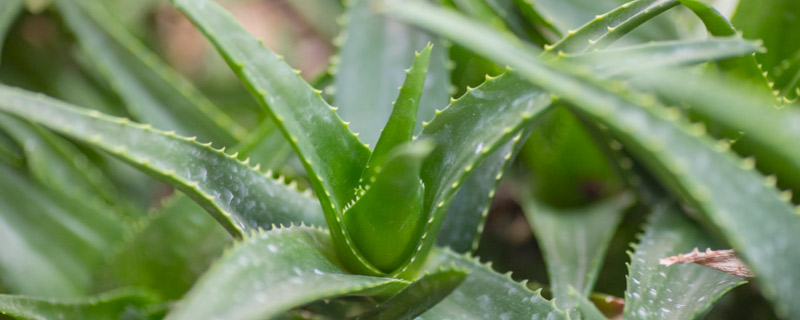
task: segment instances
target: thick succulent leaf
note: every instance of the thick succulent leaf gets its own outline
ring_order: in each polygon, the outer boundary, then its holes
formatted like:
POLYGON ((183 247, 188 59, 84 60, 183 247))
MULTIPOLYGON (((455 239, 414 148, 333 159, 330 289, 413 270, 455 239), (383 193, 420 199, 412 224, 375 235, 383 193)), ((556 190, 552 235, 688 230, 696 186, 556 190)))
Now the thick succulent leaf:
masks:
POLYGON ((477 247, 484 221, 491 207, 491 203, 504 172, 512 163, 526 139, 530 134, 531 129, 526 129, 519 140, 512 140, 507 142, 501 147, 496 150, 471 172, 462 184, 446 213, 441 230, 436 240, 436 245, 445 246, 457 252, 464 253, 473 250, 477 247))
POLYGON ((762 39, 768 51, 757 56, 757 60, 763 65, 763 69, 770 73, 775 73, 785 59, 789 58, 800 49, 800 33, 789 30, 800 30, 800 2, 792 0, 740 0, 731 22, 737 29, 742 31, 745 38, 762 39))
POLYGON ((177 300, 192 286, 200 275, 207 270, 211 263, 222 254, 224 248, 231 243, 231 238, 221 226, 197 204, 184 195, 176 195, 160 209, 135 227, 132 235, 117 247, 106 266, 100 273, 100 288, 107 289, 128 285, 147 288, 157 294, 161 300, 177 300))
POLYGON ((340 250, 341 259, 348 261, 359 261, 364 269, 359 271, 380 274, 377 270, 350 249, 352 245, 341 227, 341 214, 347 202, 353 198, 358 181, 371 153, 368 147, 362 144, 324 99, 278 56, 250 34, 227 12, 217 4, 208 0, 172 0, 174 4, 189 17, 215 46, 262 106, 268 109, 271 115, 291 143, 302 163, 316 192, 335 242, 340 250))
POLYGON ((511 33, 504 21, 493 9, 486 0, 451 0, 457 9, 476 20, 481 21, 497 30, 505 32, 511 33))
POLYGON ((358 250, 372 265, 386 273, 394 272, 415 250, 427 218, 422 210, 425 187, 419 175, 423 162, 433 147, 428 141, 418 141, 399 146, 393 151, 374 177, 359 193, 350 206, 346 207, 343 218, 346 230, 358 250), (389 233, 393 237, 386 237, 389 233))
POLYGON ((571 31, 561 40, 552 46, 546 47, 547 51, 557 52, 562 51, 572 53, 578 53, 594 49, 603 49, 643 23, 648 21, 678 4, 678 0, 634 0, 602 15, 597 15, 594 20, 590 21, 575 31, 571 31))
POLYGON ((580 292, 582 297, 588 297, 591 293, 609 244, 626 209, 633 201, 632 194, 623 193, 613 197, 581 208, 565 209, 558 209, 539 202, 532 197, 522 197, 524 211, 542 249, 546 262, 555 304, 562 310, 573 308, 579 302, 570 296, 569 288, 574 288, 580 292))
POLYGON ((239 235, 259 227, 268 228, 274 224, 286 224, 304 222, 317 225, 324 224, 318 203, 308 195, 301 194, 231 156, 190 139, 177 136, 173 133, 155 130, 147 126, 134 124, 126 119, 109 117, 94 111, 88 111, 51 99, 16 89, 3 86, 0 90, 0 110, 11 113, 101 149, 120 158, 153 176, 173 185, 194 199, 208 211, 232 234, 239 235))
POLYGON ((746 132, 746 138, 741 141, 741 147, 746 148, 748 153, 754 154, 773 172, 780 173, 782 182, 794 188, 800 189, 800 149, 792 147, 800 140, 800 110, 790 108, 778 110, 772 107, 774 100, 770 94, 762 94, 738 83, 715 81, 711 78, 698 76, 680 72, 657 72, 638 79, 637 83, 646 86, 671 100, 678 101, 690 106, 690 110, 705 116, 732 131, 746 132))
POLYGON ((0 244, 0 280, 6 291, 14 293, 58 297, 82 295, 89 292, 94 275, 106 256, 125 233, 125 226, 107 212, 98 209, 89 204, 49 189, 5 166, 0 164, 0 174, 3 178, 0 188, 0 244))
POLYGON ((346 296, 364 296, 392 294, 407 286, 407 282, 395 279, 348 274, 336 264, 336 254, 327 231, 306 227, 291 227, 256 233, 247 237, 227 252, 198 282, 185 297, 168 315, 166 319, 266 319, 286 311, 318 300, 346 296))
POLYGON ((635 247, 635 252, 631 253, 631 263, 629 267, 624 313, 624 319, 688 319, 701 317, 717 299, 733 288, 744 283, 744 278, 732 275, 716 270, 697 265, 678 265, 667 267, 659 264, 659 259, 689 251, 696 247, 705 248, 712 244, 706 233, 687 219, 673 206, 661 205, 656 208, 640 241, 635 247))
MULTIPOLYGON (((382 129, 392 110, 392 102, 397 96, 397 88, 403 85, 405 73, 402 71, 412 64, 415 50, 419 50, 431 42, 435 44, 431 54, 429 70, 419 107, 419 119, 427 120, 433 117, 435 109, 446 105, 449 98, 448 89, 450 81, 449 72, 446 67, 446 48, 428 35, 383 16, 375 13, 370 0, 353 0, 346 9, 344 17, 345 24, 343 32, 340 36, 341 46, 334 67, 335 104, 339 109, 342 118, 350 122, 352 131, 360 133, 359 137, 367 144, 374 145, 378 139, 382 129)), ((419 133, 423 126, 417 124, 415 133, 419 133)))
POLYGON ((0 126, 13 137, 23 149, 27 169, 43 184, 69 194, 86 199, 99 199, 114 203, 121 200, 115 186, 100 170, 92 166, 88 158, 71 143, 56 135, 19 119, 6 115, 0 115, 0 126))
MULTIPOLYGON (((751 54, 758 52, 761 48, 758 43, 745 40, 739 37, 720 37, 706 40, 665 41, 633 46, 617 49, 613 49, 575 55, 562 55, 563 59, 572 63, 581 63, 590 66, 597 74, 614 75, 667 67, 693 64, 738 57, 751 58, 751 54)), ((759 74, 758 79, 764 79, 759 74)))
POLYGON ((775 82, 773 89, 780 90, 778 94, 786 100, 783 101, 794 103, 796 105, 800 96, 800 48, 794 55, 794 56, 781 62, 781 67, 779 71, 773 73, 772 76, 775 82))
POLYGON ((23 152, 22 148, 11 138, 6 135, 1 129, 0 132, 0 160, 7 165, 14 167, 21 167, 24 165, 23 152))
POLYGON ((154 302, 154 298, 147 293, 139 290, 119 289, 94 296, 77 298, 48 298, 17 295, 0 294, 0 315, 6 315, 21 320, 64 319, 92 319, 103 320, 126 319, 144 319, 148 312, 148 305, 154 302))
MULTIPOLYGON (((717 36, 734 36, 737 32, 728 19, 713 7, 699 0, 679 0, 682 4, 688 8, 698 16, 706 27, 710 34, 717 36)), ((763 88, 767 88, 767 83, 757 63, 754 55, 752 56, 746 56, 720 61, 718 63, 721 67, 734 73, 745 79, 749 80, 753 83, 763 88)))
POLYGON ((586 320, 604 320, 608 319, 589 299, 573 287, 568 285, 568 295, 569 299, 575 303, 574 307, 576 311, 580 314, 580 317, 573 316, 573 313, 570 313, 570 318, 578 318, 586 320))
POLYGON ((481 0, 486 2, 491 9, 504 21, 509 30, 519 37, 532 40, 537 43, 547 43, 548 41, 535 27, 526 21, 526 17, 521 14, 518 10, 514 0, 481 0))
POLYGON ((452 266, 465 269, 469 272, 462 284, 441 302, 420 316, 419 319, 562 319, 567 316, 560 311, 550 302, 541 297, 539 292, 528 289, 524 283, 515 282, 508 274, 504 275, 493 271, 490 266, 483 264, 475 258, 468 255, 461 255, 448 250, 436 248, 432 251, 424 268, 429 270, 438 268, 442 266, 452 266))
POLYGON ((2 52, 2 48, 5 41, 6 35, 7 33, 19 14, 23 11, 24 5, 25 0, 7 0, 0 3, 0 52, 2 52))
POLYGON ((432 47, 429 43, 421 52, 415 54, 415 60, 411 67, 405 71, 407 75, 397 99, 393 103, 393 109, 368 162, 367 167, 361 177, 362 185, 369 182, 376 172, 385 162, 390 152, 399 145, 411 141, 414 132, 420 100, 423 90, 432 47))
POLYGON ((538 30, 542 35, 545 41, 552 44, 562 37, 561 32, 554 26, 552 22, 542 15, 533 0, 514 0, 514 1, 521 15, 531 24, 536 26, 538 30))
POLYGON ((551 97, 519 78, 514 74, 507 74, 491 79, 454 101, 427 124, 419 138, 433 141, 435 148, 423 164, 421 178, 425 186, 425 197, 423 211, 430 219, 425 228, 421 244, 409 262, 412 267, 418 254, 424 256, 433 244, 442 224, 449 205, 461 185, 473 169, 480 165, 482 161, 509 141, 521 139, 521 130, 533 124, 550 105, 551 97))
POLYGON ((792 249, 792 245, 800 241, 800 217, 775 189, 764 183, 764 178, 752 169, 753 161, 744 161, 723 150, 716 149, 711 139, 676 118, 675 114, 659 106, 651 99, 633 97, 601 87, 591 75, 576 76, 568 65, 540 62, 534 58, 535 49, 513 42, 489 29, 448 11, 417 3, 400 6, 390 5, 390 11, 404 20, 433 30, 476 51, 508 64, 530 81, 574 104, 575 109, 609 127, 630 150, 665 184, 674 192, 685 197, 702 212, 709 222, 720 229, 721 233, 751 267, 760 280, 760 285, 766 297, 775 302, 775 308, 779 316, 800 316, 800 305, 794 303, 800 296, 800 274, 793 271, 800 262, 800 251, 792 249))
POLYGON ((358 319, 386 319, 390 320, 397 319, 413 319, 434 306, 444 299, 463 282, 468 273, 466 269, 452 268, 441 268, 425 275, 412 283, 400 292, 373 310, 365 314, 358 317, 358 319))
POLYGON ((75 34, 85 54, 125 103, 130 113, 139 121, 149 123, 162 130, 175 130, 180 134, 186 136, 198 135, 202 140, 213 141, 229 147, 245 134, 245 130, 194 89, 189 82, 168 66, 134 37, 125 30, 105 11, 101 2, 81 0, 64 0, 55 2, 67 25, 75 34))

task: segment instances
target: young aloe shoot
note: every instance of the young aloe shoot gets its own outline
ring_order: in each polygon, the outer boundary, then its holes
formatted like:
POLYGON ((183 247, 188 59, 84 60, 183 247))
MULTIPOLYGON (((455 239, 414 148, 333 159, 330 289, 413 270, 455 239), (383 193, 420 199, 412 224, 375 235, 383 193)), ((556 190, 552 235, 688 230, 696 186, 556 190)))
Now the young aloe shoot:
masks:
POLYGON ((423 232, 426 218, 423 214, 424 185, 419 176, 423 161, 434 147, 430 141, 412 141, 417 112, 425 79, 432 46, 428 44, 421 52, 417 53, 412 67, 406 71, 407 77, 396 101, 389 119, 360 178, 360 185, 355 192, 354 198, 343 211, 344 229, 349 234, 357 249, 367 261, 382 272, 391 273, 400 267, 412 254, 423 232))

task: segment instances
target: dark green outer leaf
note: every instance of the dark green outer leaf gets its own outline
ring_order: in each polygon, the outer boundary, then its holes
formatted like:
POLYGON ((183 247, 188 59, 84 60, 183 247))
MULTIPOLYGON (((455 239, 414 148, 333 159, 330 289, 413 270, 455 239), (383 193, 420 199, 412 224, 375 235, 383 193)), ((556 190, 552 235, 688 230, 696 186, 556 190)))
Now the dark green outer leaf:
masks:
POLYGON ((65 298, 59 299, 0 294, 0 314, 11 316, 20 320, 78 319, 114 320, 119 319, 137 319, 145 317, 147 305, 154 302, 154 298, 145 292, 136 290, 120 289, 95 296, 82 298, 65 298))
POLYGON ((246 132, 242 128, 192 87, 188 80, 184 79, 151 52, 133 36, 119 26, 103 8, 101 3, 93 0, 60 0, 55 2, 67 25, 75 34, 90 62, 95 64, 100 74, 110 82, 111 86, 126 104, 130 113, 142 122, 149 123, 162 130, 175 130, 180 134, 186 136, 197 135, 203 140, 208 140, 228 146, 232 145, 246 132))
POLYGON ((629 193, 622 194, 584 207, 572 209, 556 209, 540 203, 530 197, 523 198, 525 212, 544 254, 555 303, 560 309, 565 310, 573 307, 580 302, 569 295, 569 288, 574 288, 585 298, 591 293, 608 245, 627 207, 631 205, 634 199, 629 193))
POLYGON ((624 319, 688 319, 701 317, 717 299, 733 288, 746 282, 743 278, 698 265, 676 265, 668 267, 659 265, 659 259, 691 251, 694 247, 705 248, 712 244, 704 232, 687 219, 674 207, 662 205, 657 207, 639 243, 635 247, 635 252, 631 253, 631 263, 629 267, 624 314, 624 319))
POLYGON ((0 3, 0 52, 2 52, 3 43, 5 42, 6 35, 18 15, 23 11, 23 7, 25 0, 5 0, 0 3))
POLYGON ((211 270, 204 275, 174 310, 165 319, 265 319, 279 314, 290 309, 322 299, 353 295, 362 296, 391 294, 400 290, 408 284, 404 280, 348 274, 337 265, 333 246, 327 231, 306 227, 291 227, 262 232, 249 236, 235 246, 213 265, 211 270))
POLYGON ((94 274, 115 243, 120 240, 125 232, 125 226, 107 212, 73 198, 49 189, 0 164, 0 176, 4 180, 0 185, 0 276, 4 288, 10 292, 43 296, 57 297, 83 295, 89 292, 94 274))
POLYGON ((294 148, 308 174, 321 205, 342 260, 357 271, 372 274, 382 274, 352 250, 353 246, 341 226, 341 212, 354 195, 360 175, 365 167, 371 152, 348 128, 324 99, 278 56, 250 34, 227 12, 217 4, 208 0, 172 0, 174 4, 189 17, 213 44, 263 107, 269 110, 271 115, 294 148))
POLYGON ((556 308, 553 304, 541 297, 538 291, 531 291, 524 283, 520 284, 511 279, 509 274, 503 275, 492 270, 490 266, 483 264, 475 258, 468 255, 460 255, 446 249, 436 249, 432 251, 424 268, 429 270, 445 266, 452 266, 465 269, 469 272, 465 280, 446 298, 427 312, 421 315, 418 319, 501 319, 505 320, 524 319, 563 319, 567 316, 556 308))
POLYGON ((404 319, 413 319, 436 305, 443 299, 444 299, 460 285, 468 274, 467 270, 455 268, 441 268, 425 275, 412 283, 402 291, 383 303, 374 310, 357 318, 362 320, 373 319, 383 319, 387 320, 404 319))
MULTIPOLYGON (((447 52, 446 48, 428 35, 374 12, 371 0, 353 0, 346 10, 344 17, 346 24, 340 38, 342 42, 335 65, 335 96, 334 100, 343 119, 351 122, 351 130, 360 133, 359 137, 367 144, 374 145, 378 139, 382 129, 392 110, 392 102, 397 96, 397 88, 403 84, 405 74, 403 70, 412 64, 415 50, 422 50, 427 43, 434 43, 424 89, 419 104, 418 119, 427 120, 433 117, 435 109, 445 106, 449 98, 448 90, 450 81, 449 71, 445 66, 447 52)), ((419 133, 422 128, 421 124, 417 124, 415 133, 419 133)))
POLYGON ((762 176, 752 169, 752 161, 743 161, 729 153, 714 149, 712 140, 682 122, 676 121, 675 115, 664 108, 659 107, 650 99, 640 98, 636 100, 611 91, 564 70, 572 70, 569 66, 544 64, 531 56, 535 49, 512 42, 491 30, 450 12, 414 2, 403 6, 391 5, 389 11, 406 21, 430 28, 474 50, 509 64, 531 81, 575 104, 576 109, 611 128, 625 145, 674 192, 686 197, 715 225, 754 271, 767 298, 775 302, 775 308, 779 316, 800 316, 800 305, 793 302, 800 298, 800 274, 794 272, 800 262, 800 252, 791 246, 800 241, 800 218, 775 189, 765 184, 762 176))
POLYGON ((151 175, 172 184, 198 202, 208 211, 232 234, 239 235, 259 227, 268 228, 272 225, 304 222, 321 225, 322 221, 318 203, 311 198, 287 187, 231 156, 190 139, 179 137, 170 132, 166 133, 155 130, 147 126, 133 124, 126 119, 109 117, 94 111, 85 111, 75 107, 49 98, 37 96, 18 89, 0 86, 0 110, 14 114, 104 150, 130 163, 151 175))

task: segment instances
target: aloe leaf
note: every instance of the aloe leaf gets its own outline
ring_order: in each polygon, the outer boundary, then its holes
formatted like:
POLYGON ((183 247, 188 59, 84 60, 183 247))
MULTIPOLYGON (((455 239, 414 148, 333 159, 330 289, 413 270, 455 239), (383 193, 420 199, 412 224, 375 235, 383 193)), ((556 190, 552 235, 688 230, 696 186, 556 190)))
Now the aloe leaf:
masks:
POLYGON ((175 196, 156 212, 146 218, 134 227, 133 234, 115 249, 106 266, 100 273, 100 289, 107 289, 127 285, 147 288, 157 294, 160 300, 177 300, 187 291, 201 274, 206 271, 213 261, 221 255, 225 247, 230 244, 231 238, 221 226, 197 204, 189 198, 179 194, 175 196))
POLYGON ((381 274, 349 249, 351 245, 340 225, 342 212, 347 202, 351 200, 371 151, 358 140, 323 98, 278 56, 253 37, 227 12, 217 4, 207 0, 172 0, 174 4, 189 17, 215 46, 262 106, 268 109, 271 115, 294 148, 308 174, 316 192, 327 222, 342 257, 346 261, 358 261, 364 268, 363 272, 381 274))
POLYGON ((7 33, 19 14, 23 11, 24 5, 24 0, 9 0, 0 3, 0 52, 2 52, 3 46, 7 33))
POLYGON ((101 149, 174 186, 193 198, 218 220, 232 235, 239 235, 259 227, 268 228, 274 224, 287 224, 300 221, 319 225, 323 223, 318 203, 311 198, 287 187, 232 156, 188 138, 182 138, 170 132, 162 132, 143 125, 131 124, 128 119, 108 117, 95 111, 88 111, 48 98, 39 96, 17 89, 0 86, 0 110, 11 113, 101 149))
POLYGON ((533 124, 550 105, 551 97, 511 74, 507 74, 486 81, 481 86, 470 90, 462 97, 454 101, 425 126, 419 139, 427 139, 434 143, 435 147, 423 164, 421 179, 425 186, 423 213, 430 219, 425 228, 421 245, 411 258, 408 271, 413 272, 417 255, 424 256, 433 244, 440 230, 449 205, 459 188, 471 171, 480 165, 482 161, 509 141, 521 139, 521 130, 533 124))
POLYGON ((383 165, 390 152, 399 145, 412 140, 418 109, 423 89, 432 47, 429 43, 421 52, 415 54, 415 60, 411 67, 406 71, 407 76, 396 100, 393 104, 393 109, 388 121, 382 131, 364 172, 361 176, 362 183, 368 183, 375 174, 378 168, 383 165))
POLYGON ((567 291, 568 296, 571 301, 574 301, 574 307, 576 311, 580 314, 580 317, 574 317, 587 320, 604 320, 609 318, 604 315, 589 299, 572 286, 568 286, 567 291))
POLYGON ((606 13, 595 17, 595 19, 587 23, 576 30, 568 32, 567 36, 552 46, 546 47, 547 51, 557 52, 562 51, 572 53, 578 53, 595 49, 603 49, 643 23, 648 21, 678 4, 678 0, 635 0, 606 13))
POLYGON ((20 168, 24 165, 23 152, 21 147, 3 132, 0 129, 0 160, 6 164, 12 167, 20 167, 20 168))
POLYGON ((525 17, 518 11, 514 0, 483 0, 505 23, 509 30, 510 30, 519 37, 532 40, 537 43, 548 43, 547 39, 543 37, 540 31, 536 29, 533 25, 529 24, 525 17))
POLYGON ((213 141, 230 146, 243 136, 246 131, 194 89, 188 81, 181 77, 116 22, 110 19, 110 14, 104 10, 101 2, 78 0, 55 1, 67 25, 76 35, 81 47, 103 76, 110 82, 111 86, 126 104, 130 113, 140 121, 153 124, 157 128, 165 130, 175 130, 183 136, 198 135, 201 139, 213 141))
POLYGON ((792 0, 773 0, 765 1, 743 0, 739 2, 731 22, 737 29, 742 31, 745 38, 763 40, 768 52, 757 55, 757 60, 763 65, 762 69, 771 74, 776 72, 776 70, 784 60, 789 58, 800 49, 800 34, 786 30, 800 30, 800 19, 796 18, 800 15, 800 3, 792 0))
POLYGON ((798 101, 798 97, 800 97, 800 48, 794 55, 794 56, 785 60, 781 63, 779 71, 773 73, 772 76, 775 81, 773 89, 780 90, 778 93, 784 100, 784 102, 795 103, 798 101))
MULTIPOLYGON (((678 0, 685 6, 695 13, 701 20, 711 34, 715 36, 734 36, 737 32, 727 18, 711 6, 703 2, 696 0, 678 0)), ((736 74, 757 84, 764 88, 767 88, 767 83, 756 61, 755 56, 746 56, 720 61, 718 63, 723 69, 730 70, 736 74)))
POLYGON ((495 151, 475 168, 464 181, 461 186, 446 213, 441 230, 436 239, 436 245, 445 246, 457 252, 464 253, 476 249, 485 219, 489 212, 492 199, 504 172, 512 163, 531 130, 527 129, 522 135, 520 139, 507 142, 495 151))
POLYGON ((77 298, 48 298, 18 295, 0 294, 0 315, 4 315, 21 320, 62 319, 66 316, 76 319, 94 319, 103 320, 144 318, 148 311, 148 305, 154 302, 154 298, 144 291, 128 289, 119 289, 94 296, 77 298))
MULTIPOLYGON (((359 137, 367 144, 374 145, 378 140, 381 130, 392 112, 392 102, 397 96, 397 88, 403 84, 405 74, 403 70, 412 64, 415 50, 422 48, 428 43, 434 43, 424 90, 420 101, 419 114, 417 118, 425 120, 432 118, 435 109, 446 105, 449 98, 448 89, 450 81, 449 71, 445 68, 447 49, 433 38, 426 34, 375 13, 369 0, 352 0, 343 16, 345 25, 339 39, 340 50, 333 67, 335 76, 334 82, 335 94, 334 101, 342 118, 350 122, 351 130, 360 133, 359 137)), ((423 126, 417 124, 415 133, 419 133, 423 126)))
POLYGON ((125 232, 125 226, 109 213, 73 198, 42 186, 19 173, 0 164, 0 174, 3 178, 0 188, 0 242, 4 244, 0 249, 0 280, 7 291, 15 293, 57 297, 81 295, 89 292, 94 274, 115 243, 120 240, 125 232))
POLYGON ((799 241, 800 218, 789 203, 772 187, 764 184, 764 178, 752 169, 753 162, 740 159, 727 152, 715 149, 711 140, 685 123, 675 119, 674 114, 645 98, 632 98, 599 86, 591 75, 575 76, 569 66, 542 63, 531 56, 535 49, 509 40, 489 29, 451 12, 414 2, 403 6, 390 5, 391 13, 406 21, 428 28, 476 51, 508 64, 530 81, 574 103, 575 109, 611 128, 620 139, 658 178, 674 192, 688 198, 722 234, 752 268, 766 297, 775 302, 775 310, 779 316, 800 316, 800 305, 792 303, 800 296, 800 274, 793 273, 800 260, 800 252, 790 247, 799 241), (751 212, 763 212, 756 217, 751 212))
MULTIPOLYGON (((720 37, 704 40, 664 41, 641 45, 637 45, 616 49, 612 49, 575 55, 561 55, 567 62, 585 64, 591 67, 597 74, 614 75, 629 73, 650 69, 656 69, 673 66, 689 65, 693 64, 739 57, 745 57, 762 49, 758 43, 747 41, 739 37, 720 37)), ((764 79, 759 74, 758 79, 764 79)))
POLYGON ((120 200, 115 186, 100 170, 92 166, 86 156, 78 150, 75 146, 54 134, 18 119, 5 115, 0 115, 0 126, 16 140, 23 150, 28 169, 41 183, 75 196, 87 198, 93 197, 113 203, 120 200))
POLYGON ((539 291, 531 291, 524 283, 519 283, 511 279, 509 274, 504 275, 496 272, 488 265, 481 263, 478 259, 471 256, 458 254, 446 249, 436 249, 432 251, 423 269, 429 270, 438 268, 442 266, 452 266, 465 269, 469 272, 463 282, 449 296, 418 318, 423 319, 438 319, 459 318, 469 314, 476 319, 561 319, 567 317, 550 302, 541 297, 539 291))
POLYGON ((475 19, 481 21, 497 30, 505 32, 512 33, 504 21, 493 9, 486 0, 451 0, 458 10, 475 19))
POLYGON ((639 243, 634 246, 635 251, 631 254, 631 263, 629 267, 624 314, 624 319, 680 319, 699 318, 709 309, 713 303, 728 291, 746 282, 743 278, 698 265, 678 265, 667 267, 659 264, 659 259, 689 251, 696 247, 705 248, 712 244, 704 232, 681 215, 675 207, 662 204, 656 208, 639 243))
POLYGON ((287 163, 286 161, 293 153, 292 147, 285 138, 277 125, 271 120, 265 119, 244 139, 237 144, 232 150, 244 156, 250 157, 252 162, 259 164, 262 168, 275 171, 287 163))
POLYGON ((549 19, 545 18, 540 12, 533 0, 513 0, 522 15, 526 18, 528 22, 536 26, 539 31, 547 42, 551 43, 555 42, 562 37, 560 32, 549 19))
POLYGON ((634 198, 626 192, 614 197, 579 208, 565 209, 557 209, 537 201, 532 197, 523 197, 524 210, 544 254, 555 304, 564 311, 574 307, 579 303, 569 295, 569 288, 574 287, 584 297, 588 297, 591 293, 606 251, 626 208, 632 204, 634 198))
POLYGON ((397 294, 371 311, 358 317, 358 319, 366 320, 371 319, 413 319, 436 305, 444 299, 460 285, 467 275, 467 271, 463 269, 440 267, 442 268, 426 274, 414 282, 397 294))
POLYGON ((167 315, 166 319, 188 319, 209 318, 232 319, 266 319, 286 311, 318 300, 343 296, 366 296, 392 294, 407 286, 407 282, 395 279, 348 274, 336 264, 336 254, 327 231, 306 227, 290 227, 257 233, 247 237, 227 252, 198 282, 178 305, 167 315))
POLYGON ((332 41, 339 31, 339 26, 336 20, 341 14, 343 10, 339 1, 323 0, 296 0, 285 3, 292 7, 315 31, 328 41, 332 41))

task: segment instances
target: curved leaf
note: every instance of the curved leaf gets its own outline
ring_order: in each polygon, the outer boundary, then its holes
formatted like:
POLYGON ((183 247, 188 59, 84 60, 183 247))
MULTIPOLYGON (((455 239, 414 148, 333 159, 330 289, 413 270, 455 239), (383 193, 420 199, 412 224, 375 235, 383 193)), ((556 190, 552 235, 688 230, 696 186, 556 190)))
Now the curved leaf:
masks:
POLYGON ((0 86, 0 111, 11 113, 97 147, 178 188, 199 203, 209 212, 232 234, 239 235, 259 227, 268 228, 274 224, 288 224, 301 221, 319 225, 323 224, 318 204, 309 196, 300 194, 231 156, 190 139, 179 137, 170 132, 161 132, 146 126, 133 124, 126 119, 109 117, 93 111, 86 111, 52 99, 35 95, 18 89, 0 86))
POLYGON ((353 295, 366 296, 391 294, 400 290, 408 284, 403 280, 348 274, 336 264, 335 251, 327 231, 306 227, 277 228, 249 236, 235 246, 213 265, 210 271, 203 276, 187 295, 168 315, 166 319, 266 319, 291 309, 322 299, 353 295))
POLYGON ((358 319, 386 319, 390 320, 399 319, 413 319, 419 315, 433 307, 446 297, 461 284, 467 275, 467 271, 462 269, 454 268, 446 268, 442 268, 427 274, 412 283, 400 292, 376 308, 376 309, 358 317, 358 319))
POLYGON ((732 23, 737 29, 742 31, 745 38, 763 40, 768 51, 757 56, 757 60, 763 65, 763 69, 771 74, 775 72, 775 68, 779 67, 782 61, 789 58, 800 49, 800 33, 786 31, 800 29, 800 3, 792 0, 740 0, 732 19, 732 23))
POLYGON ((696 247, 704 248, 712 244, 704 232, 682 216, 678 210, 670 206, 662 205, 656 208, 639 243, 634 246, 635 252, 631 253, 631 263, 629 267, 624 314, 624 319, 682 319, 699 318, 711 307, 712 303, 733 288, 746 282, 743 278, 697 265, 679 265, 666 267, 659 264, 659 259, 686 252, 696 247))
POLYGON ((59 299, 0 294, 0 314, 10 316, 20 320, 63 319, 67 317, 71 319, 89 319, 106 320, 137 318, 143 318, 147 313, 147 306, 155 300, 145 292, 134 290, 120 289, 90 297, 80 298, 63 298, 59 299))
POLYGON ((67 25, 76 35, 78 41, 91 62, 95 64, 100 73, 110 82, 111 86, 125 103, 131 114, 141 122, 149 123, 162 130, 175 130, 180 134, 185 136, 198 135, 202 140, 213 141, 229 147, 245 134, 245 129, 241 127, 193 88, 189 82, 164 63, 153 53, 112 19, 110 14, 104 10, 102 3, 96 1, 76 0, 60 0, 55 2, 67 25))
POLYGON ((511 279, 509 275, 500 274, 494 271, 487 265, 468 255, 460 255, 446 249, 435 249, 431 253, 424 269, 433 269, 443 266, 452 266, 465 269, 469 272, 464 281, 448 297, 428 311, 421 315, 418 319, 460 319, 466 316, 476 319, 562 319, 567 317, 550 302, 541 297, 538 291, 531 291, 524 283, 520 284, 511 279))
POLYGON ((3 287, 10 292, 24 294, 57 297, 83 295, 90 291, 94 275, 115 244, 125 235, 125 226, 108 212, 74 198, 49 189, 0 164, 0 176, 3 180, 0 186, 0 277, 3 287))
POLYGON ((563 311, 574 307, 580 302, 569 295, 569 288, 573 288, 579 292, 581 297, 587 297, 591 293, 606 251, 627 207, 633 203, 633 198, 628 192, 581 208, 567 209, 558 209, 539 203, 531 197, 522 197, 525 213, 542 249, 546 262, 555 304, 563 311))
MULTIPOLYGON (((446 64, 446 48, 428 35, 374 12, 370 0, 355 0, 350 2, 343 17, 345 24, 343 32, 339 36, 341 46, 333 67, 334 72, 335 104, 339 109, 342 118, 350 122, 352 130, 360 133, 359 137, 367 144, 374 145, 378 140, 381 130, 392 112, 392 102, 397 96, 397 88, 403 85, 404 69, 412 64, 415 50, 419 50, 429 43, 435 43, 431 54, 427 77, 424 81, 424 88, 419 103, 418 119, 429 120, 434 114, 434 110, 447 104, 449 97, 448 90, 450 79, 446 64)), ((417 124, 415 133, 419 133, 423 126, 417 124)))
POLYGON ((489 29, 450 12, 417 3, 400 5, 390 5, 391 12, 404 20, 436 31, 478 52, 509 64, 529 80, 573 103, 577 110, 609 127, 630 150, 666 185, 674 192, 689 199, 726 238, 754 271, 767 298, 775 302, 775 308, 779 316, 800 316, 800 305, 794 303, 800 296, 800 274, 793 271, 800 262, 800 251, 792 249, 792 245, 800 241, 800 218, 789 203, 756 172, 752 170, 753 161, 744 161, 723 150, 715 149, 711 139, 682 121, 677 121, 675 114, 655 103, 652 99, 628 97, 624 94, 599 86, 592 75, 576 76, 570 66, 556 63, 543 63, 534 58, 535 49, 513 42, 489 29), (762 212, 757 217, 753 212, 762 212))

